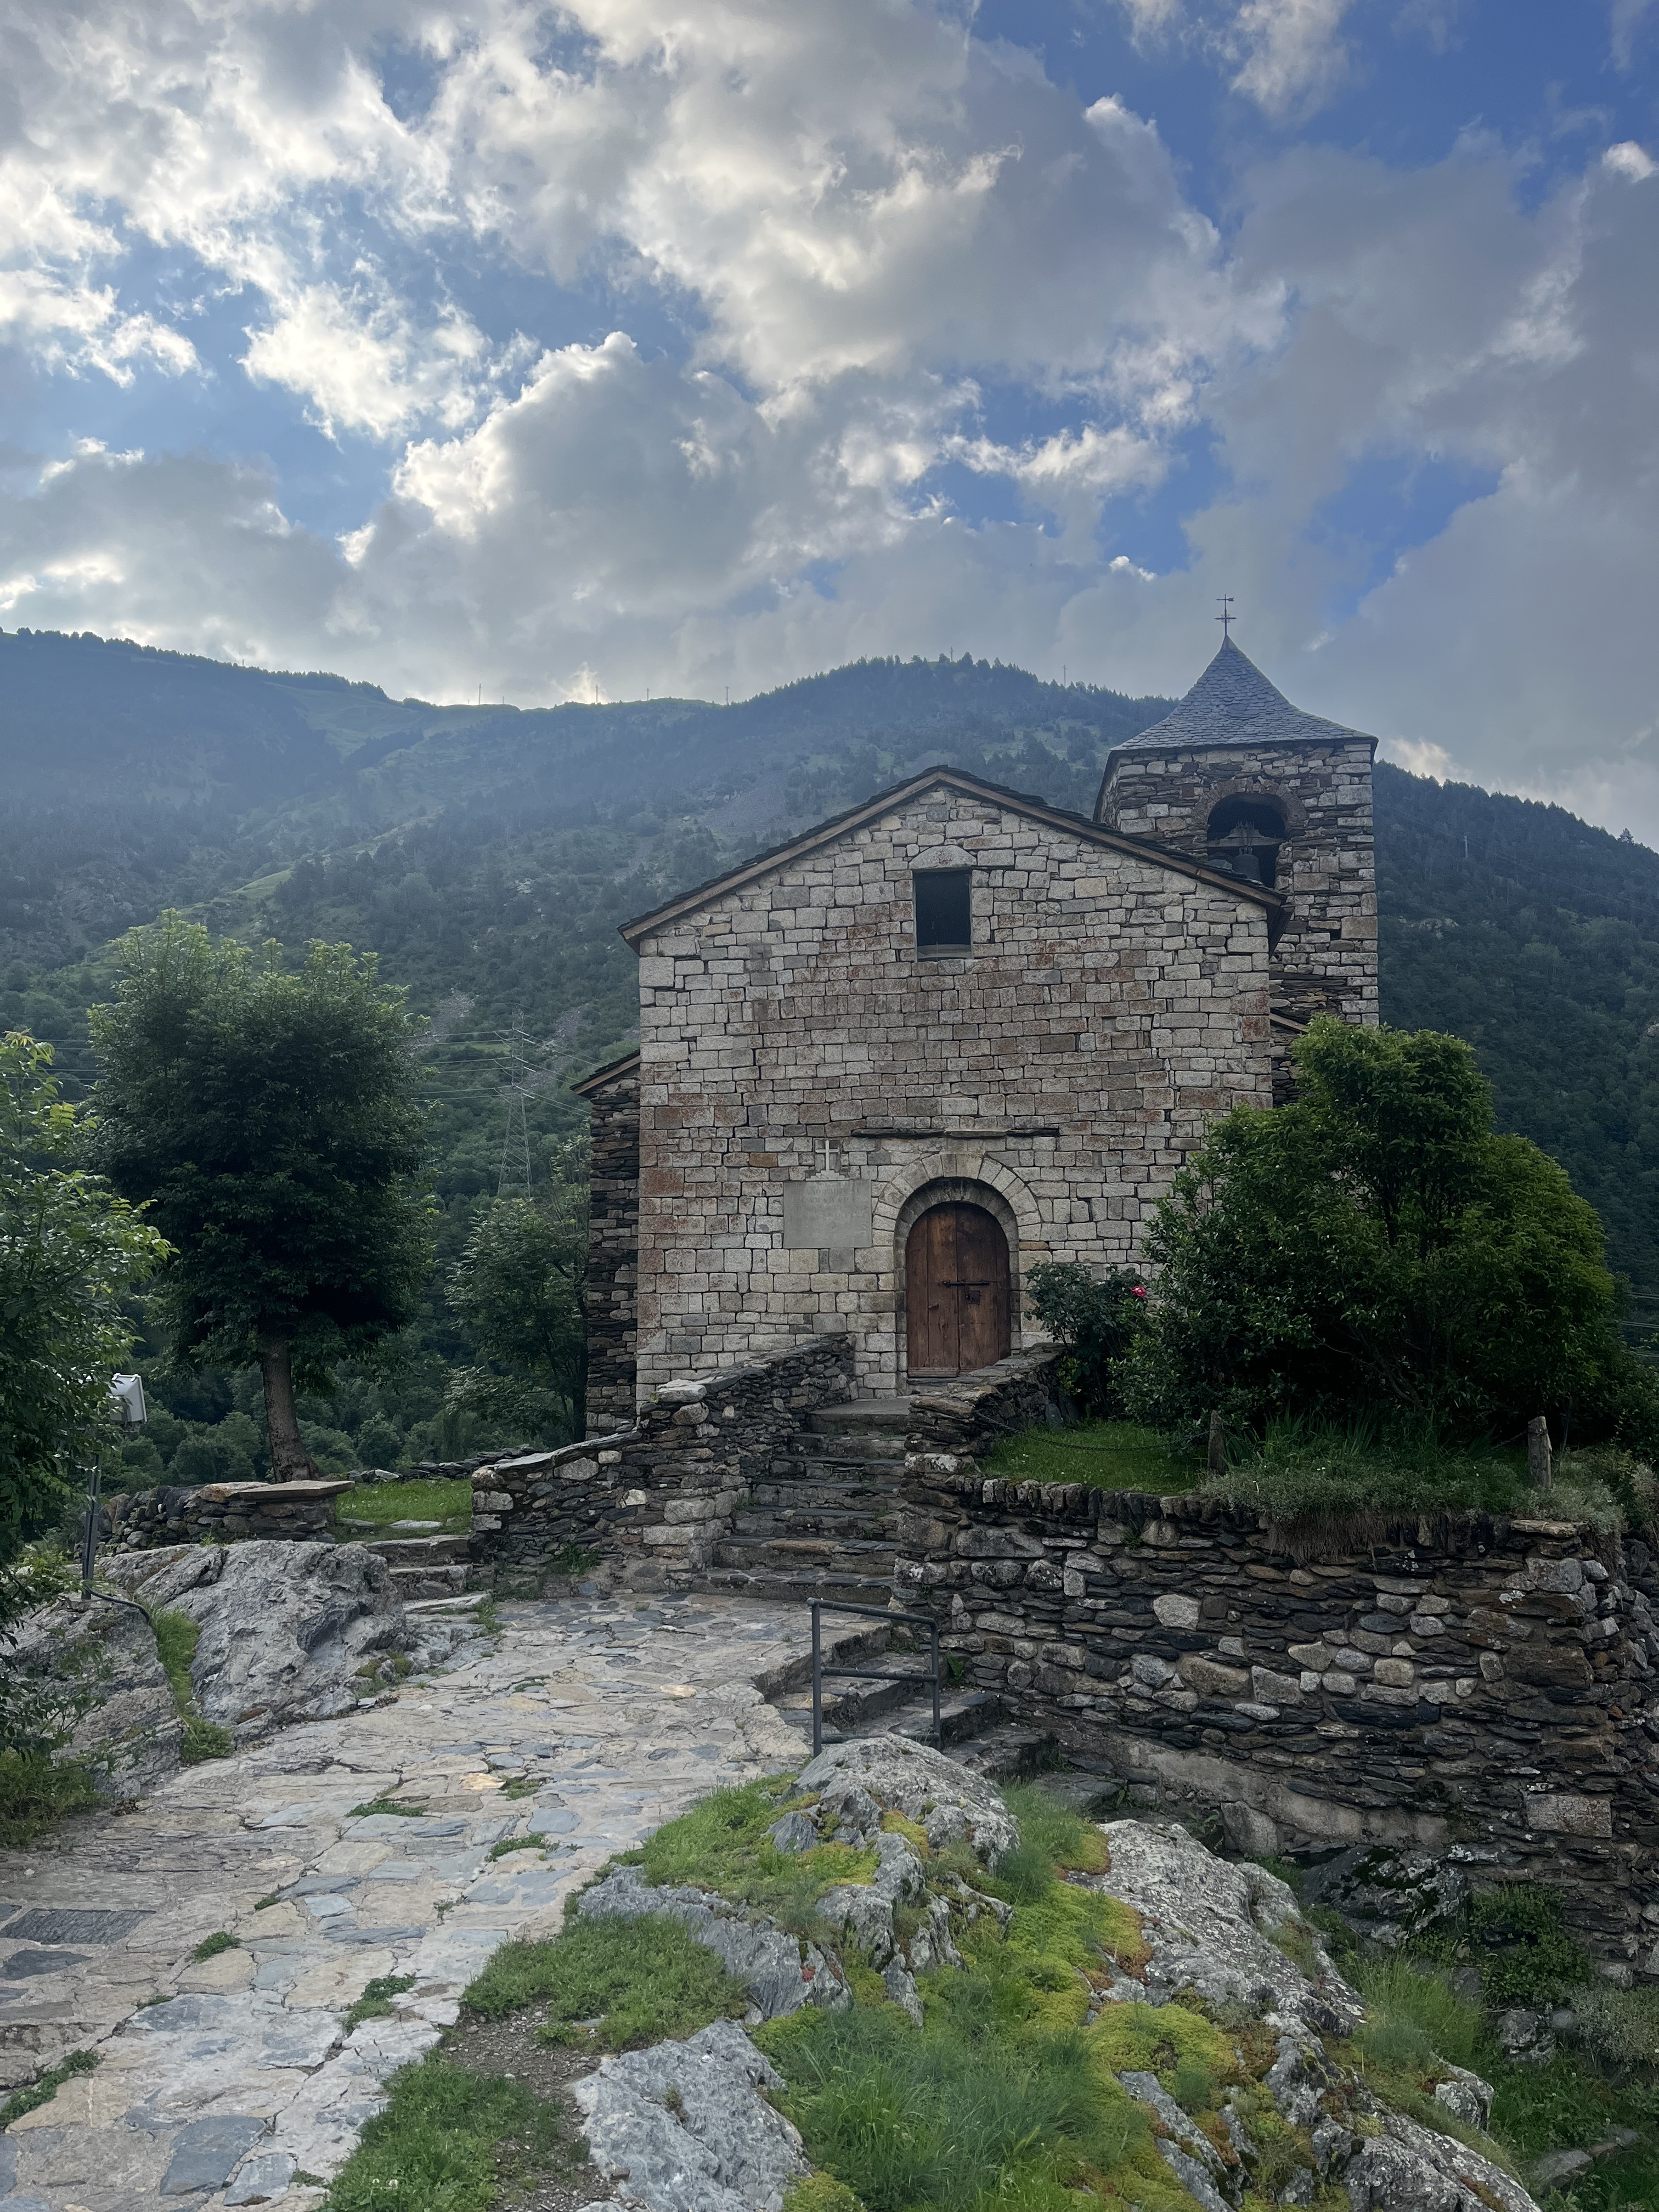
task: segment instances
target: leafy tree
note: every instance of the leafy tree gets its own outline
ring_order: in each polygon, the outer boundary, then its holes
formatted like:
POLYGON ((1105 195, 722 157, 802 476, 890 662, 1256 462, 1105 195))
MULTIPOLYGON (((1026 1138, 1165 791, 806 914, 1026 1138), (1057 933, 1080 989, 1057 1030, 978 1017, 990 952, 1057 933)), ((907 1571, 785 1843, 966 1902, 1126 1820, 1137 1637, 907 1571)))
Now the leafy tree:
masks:
POLYGON ((297 1426, 295 1382, 327 1389, 334 1358, 368 1353, 414 1315, 429 1255, 428 1207, 416 1181, 423 1146, 402 994, 380 986, 374 957, 316 943, 298 973, 284 971, 275 943, 254 952, 171 914, 123 940, 118 1001, 91 1014, 100 1063, 98 1156, 118 1191, 144 1200, 176 1249, 161 1282, 174 1359, 234 1368, 256 1359, 261 1370, 273 1480, 290 1480, 315 1473, 297 1426))
POLYGON ((451 1403, 541 1431, 569 1426, 585 1394, 585 1328, 581 1293, 585 1269, 586 1221, 576 1172, 585 1171, 585 1146, 573 1145, 560 1158, 566 1175, 543 1206, 519 1198, 500 1198, 476 1227, 450 1279, 447 1297, 489 1366, 462 1369, 452 1385, 451 1403))
POLYGON ((70 1164, 78 1138, 72 1109, 59 1100, 50 1048, 20 1032, 0 1038, 0 1566, 15 1557, 21 1540, 58 1512, 68 1496, 64 1474, 106 1449, 113 1442, 107 1400, 108 1381, 130 1354, 134 1334, 124 1315, 123 1298, 167 1253, 163 1237, 99 1178, 70 1164))
POLYGON ((1063 1351, 1060 1378, 1086 1415, 1106 1415, 1120 1410, 1116 1366, 1127 1352, 1144 1316, 1146 1291, 1135 1270, 1113 1270, 1102 1279, 1079 1262, 1037 1262, 1026 1272, 1024 1304, 1063 1351))
POLYGON ((1297 1101, 1275 1111, 1240 1108, 1218 1123, 1159 1208, 1146 1249, 1158 1270, 1155 1307, 1126 1367, 1126 1398, 1135 1413, 1168 1429, 1202 1424, 1212 1409, 1251 1425, 1287 1411, 1314 1418, 1381 1410, 1443 1434, 1507 1436, 1538 1411, 1613 1406, 1626 1425, 1653 1423, 1656 1393, 1624 1348, 1599 1220, 1559 1167, 1525 1139, 1493 1133, 1490 1091, 1468 1046, 1449 1036, 1364 1030, 1322 1018, 1296 1046, 1297 1101))

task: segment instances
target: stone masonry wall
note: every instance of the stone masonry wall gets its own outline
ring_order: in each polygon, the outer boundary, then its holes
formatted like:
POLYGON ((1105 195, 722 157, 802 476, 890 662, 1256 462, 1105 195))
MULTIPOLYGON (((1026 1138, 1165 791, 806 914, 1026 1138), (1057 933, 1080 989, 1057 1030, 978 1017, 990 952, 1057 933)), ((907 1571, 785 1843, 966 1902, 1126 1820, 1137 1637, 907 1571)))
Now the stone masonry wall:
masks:
POLYGON ((636 1056, 613 1070, 604 1070, 576 1089, 590 1101, 590 1215, 585 1304, 587 1351, 586 1432, 591 1437, 633 1424, 636 1395, 636 1300, 639 1218, 639 1061, 636 1056))
POLYGON ((161 1487, 143 1492, 114 1495, 106 1499, 114 1543, 126 1549, 151 1548, 209 1538, 227 1540, 250 1537, 277 1540, 331 1540, 335 1500, 353 1486, 348 1480, 319 1480, 283 1484, 243 1483, 161 1487))
POLYGON ((885 1395, 904 1388, 903 1238, 914 1217, 938 1194, 977 1198, 1004 1224, 1015 1277, 1015 1347, 1020 1346, 1018 1277, 1034 1258, 1076 1259, 1102 1268, 1134 1261, 1144 1221, 1205 1127, 1238 1102, 1269 1103, 1267 911, 1261 902, 974 792, 939 785, 670 923, 641 939, 639 1379, 647 1389, 685 1371, 711 1371, 820 1329, 853 1334, 860 1390, 885 1395), (912 872, 920 866, 971 869, 974 946, 969 957, 930 957, 915 945, 912 872), (846 1224, 809 1245, 789 1224, 789 1186, 801 1219, 846 1224))
POLYGON ((1257 793, 1279 799, 1287 815, 1287 841, 1279 849, 1277 888, 1286 895, 1287 909, 1274 950, 1272 979, 1272 1011, 1301 1023, 1320 1012, 1370 1024, 1378 1018, 1377 934, 1370 740, 1158 751, 1127 749, 1109 763, 1101 798, 1101 817, 1126 834, 1152 839, 1203 860, 1210 812, 1225 797, 1257 793))
POLYGON ((731 1531, 735 1509, 750 1486, 769 1474, 773 1462, 812 1411, 852 1395, 852 1346, 845 1335, 821 1338, 715 1376, 667 1383, 641 1411, 635 1428, 550 1451, 518 1455, 482 1468, 473 1476, 472 1583, 506 1592, 535 1590, 567 1548, 598 1553, 623 1583, 644 1589, 686 1589, 711 1562, 715 1543, 731 1531))
POLYGON ((1209 1501, 991 1480, 957 1455, 921 1451, 908 1459, 896 1589, 905 1606, 933 1610, 972 1686, 999 1693, 1010 1716, 1051 1732, 1073 1757, 1100 1761, 1166 1802, 1243 1808, 1252 1847, 1395 1839, 1453 1854, 1478 1875, 1545 1880, 1563 1888, 1570 1919, 1601 1957, 1659 1978, 1659 1703, 1655 1698, 1659 1588, 1648 1553, 1553 1522, 1462 1515, 1394 1528, 1366 1553, 1299 1562, 1256 1519, 1209 1501))

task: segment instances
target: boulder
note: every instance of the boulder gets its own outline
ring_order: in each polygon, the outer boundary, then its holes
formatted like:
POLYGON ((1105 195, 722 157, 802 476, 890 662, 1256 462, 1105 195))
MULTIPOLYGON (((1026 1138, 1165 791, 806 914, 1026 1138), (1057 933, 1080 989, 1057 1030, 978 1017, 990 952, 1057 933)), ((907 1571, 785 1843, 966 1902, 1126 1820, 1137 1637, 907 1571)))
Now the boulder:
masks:
POLYGON ((75 1726, 64 1755, 87 1759, 100 1794, 125 1801, 153 1789, 178 1770, 184 1729, 148 1618, 133 1607, 76 1594, 59 1598, 26 1618, 4 1661, 16 1684, 32 1683, 46 1700, 85 1707, 75 1726))
MULTIPOLYGON (((126 1554, 109 1562, 109 1576, 151 1611, 175 1609, 198 1623, 202 1632, 190 1670, 196 1702, 203 1716, 229 1729, 240 1742, 294 1722, 331 1717, 354 1708, 365 1687, 360 1668, 388 1652, 403 1650, 418 1662, 438 1655, 426 1647, 433 1629, 413 1630, 385 1560, 359 1544, 251 1540, 229 1546, 185 1546, 126 1554)), ((438 1629, 445 1652, 452 1646, 454 1631, 438 1629)))
POLYGON ((1018 1844, 1018 1826, 992 1786, 933 1748, 890 1734, 856 1739, 827 1748, 799 1774, 798 1786, 803 1793, 817 1791, 827 1801, 836 1790, 860 1789, 884 1806, 920 1822, 935 1849, 966 1838, 990 1869, 1018 1844))
POLYGON ((728 1972, 745 1986, 761 2019, 792 2013, 809 2002, 837 2010, 850 2003, 850 1994, 838 1963, 814 1945, 778 1929, 769 1920, 714 1893, 690 1887, 653 1887, 634 1866, 621 1866, 581 1895, 576 1910, 583 1917, 638 1917, 659 1913, 678 1922, 694 1939, 720 1957, 728 1972))
POLYGON ((646 2212, 776 2212, 789 2185, 809 2171, 797 2130, 763 2098, 763 2090, 782 2091, 783 2081, 734 2023, 722 2020, 684 2040, 603 2059, 597 2071, 573 2085, 593 2166, 615 2184, 614 2203, 646 2212))
POLYGON ((1363 2007, 1302 1917, 1289 1887, 1258 1865, 1220 1860, 1175 1823, 1121 1820, 1105 1826, 1111 1869, 1098 1885, 1136 1910, 1152 1955, 1145 1970, 1145 1995, 1157 2003, 1188 1990, 1209 2003, 1247 2003, 1310 2035, 1350 2033, 1364 2019, 1363 2007), (1315 1963, 1310 1978, 1273 1938, 1290 1936, 1315 1963))
POLYGON ((1382 1845, 1351 1846, 1308 1870, 1301 1886, 1304 1901, 1337 1912, 1359 1936, 1390 1948, 1456 1914, 1470 1893, 1471 1882, 1466 1866, 1411 1849, 1382 1845))

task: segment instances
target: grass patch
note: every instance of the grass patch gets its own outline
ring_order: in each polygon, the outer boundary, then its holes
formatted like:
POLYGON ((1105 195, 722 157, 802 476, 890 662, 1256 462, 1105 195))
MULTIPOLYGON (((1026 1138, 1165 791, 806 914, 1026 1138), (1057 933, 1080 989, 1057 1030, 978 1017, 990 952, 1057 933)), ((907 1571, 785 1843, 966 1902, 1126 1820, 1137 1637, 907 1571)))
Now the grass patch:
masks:
POLYGON ((414 1987, 416 1978, 411 1975, 377 1977, 369 1981, 360 1996, 348 2009, 343 2019, 343 2031, 348 2036, 363 2021, 371 2019, 393 2016, 394 2008, 390 2000, 414 1987))
POLYGON ((542 2175, 559 2160, 563 2141, 556 2113, 522 2085, 505 2076, 473 2075, 436 2051, 391 2077, 388 2105, 366 2123, 357 2148, 329 2185, 329 2212, 489 2212, 501 2190, 521 2179, 542 2175))
POLYGON ((750 2007, 747 1991, 708 1950, 696 1942, 678 1923, 662 1915, 574 1920, 558 1938, 550 1942, 509 1942, 500 1948, 463 1996, 466 2008, 486 2017, 501 2018, 535 2005, 546 2008, 539 2038, 548 2043, 591 2042, 599 2048, 620 2051, 687 2036, 718 2018, 740 2016, 750 2007))
POLYGON ((411 1532, 415 1535, 465 1533, 471 1522, 471 1485, 463 1479, 356 1486, 336 1499, 335 1531, 346 1541, 364 1534, 352 1523, 373 1523, 371 1534, 398 1522, 415 1520, 440 1523, 437 1528, 411 1532))
POLYGON ((1357 1528, 1377 1528, 1389 1518, 1462 1510, 1514 1512, 1537 1503, 1528 1486, 1524 1451, 1448 1446, 1427 1431, 1390 1430, 1362 1420, 1342 1426, 1287 1419, 1270 1423, 1260 1441, 1231 1451, 1225 1473, 1200 1480, 1200 1492, 1265 1514, 1282 1529, 1300 1529, 1316 1540, 1321 1523, 1329 1524, 1332 1534, 1352 1534, 1357 1528))
POLYGON ((1094 1488, 1176 1494, 1194 1489, 1204 1476, 1204 1458, 1174 1444, 1151 1429, 1121 1421, 1096 1421, 1057 1430, 1041 1425, 998 1443, 983 1462, 985 1474, 1003 1480, 1079 1484, 1094 1488))
POLYGON ((546 1576, 580 1577, 592 1574, 601 1563, 601 1553, 569 1541, 545 1563, 544 1571, 546 1576))
POLYGON ((232 1756, 235 1747, 234 1735, 230 1729, 195 1715, 185 1717, 180 1753, 182 1764, 193 1764, 232 1756))
POLYGON ((425 1807, 382 1796, 359 1804, 352 1808, 347 1817, 353 1818, 386 1815, 406 1818, 422 1818, 425 1816, 425 1807))
POLYGON ((99 1802, 88 1766, 79 1760, 55 1760, 48 1752, 0 1750, 0 1848, 24 1848, 64 1817, 89 1808, 99 1802))
POLYGON ((537 1832, 525 1835, 501 1839, 491 1846, 487 1856, 492 1862, 516 1853, 530 1850, 545 1850, 550 1847, 548 1837, 537 1832))
POLYGON ((192 1949, 191 1957, 198 1963, 204 1962, 227 1951, 241 1948, 239 1940, 227 1931, 218 1930, 204 1939, 192 1949))
POLYGON ((96 2054, 82 2050, 69 2052, 59 2063, 42 2073, 34 2082, 17 2090, 0 2106, 0 2132, 10 2127, 16 2120, 51 2101, 62 2084, 74 2076, 93 2072, 100 2063, 96 2054))
POLYGON ((789 1801, 793 1781, 774 1779, 717 1790, 655 1832, 639 1850, 623 1856, 641 1866, 647 1881, 658 1886, 692 1884, 751 1905, 796 1934, 813 1933, 817 1899, 829 1889, 841 1884, 868 1882, 878 1863, 875 1851, 830 1842, 798 1854, 780 1853, 765 1832, 789 1801))
POLYGON ((185 1726, 180 1753, 182 1764, 194 1764, 232 1755, 235 1747, 232 1731, 202 1717, 197 1708, 190 1668, 201 1635, 201 1626, 183 1612, 162 1608, 150 1617, 159 1656, 167 1674, 177 1711, 185 1726))

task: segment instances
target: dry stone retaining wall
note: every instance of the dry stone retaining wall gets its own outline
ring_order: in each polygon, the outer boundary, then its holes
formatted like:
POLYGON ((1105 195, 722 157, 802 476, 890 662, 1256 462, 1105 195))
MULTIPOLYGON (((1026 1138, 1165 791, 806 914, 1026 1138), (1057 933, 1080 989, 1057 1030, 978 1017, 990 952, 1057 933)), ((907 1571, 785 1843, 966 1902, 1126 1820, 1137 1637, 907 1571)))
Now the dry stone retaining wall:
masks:
POLYGON ((106 1501, 114 1542, 125 1549, 144 1549, 200 1540, 254 1538, 283 1540, 332 1540, 335 1500, 353 1486, 345 1480, 271 1484, 256 1482, 164 1487, 110 1497, 106 1501))
POLYGON ((535 1588, 568 1551, 597 1553, 626 1584, 647 1589, 688 1589, 708 1565, 746 1490, 769 1474, 773 1462, 813 1410, 852 1396, 853 1349, 849 1338, 822 1337, 738 1368, 666 1383, 641 1411, 636 1427, 554 1450, 518 1455, 482 1468, 473 1476, 472 1577, 475 1585, 507 1590, 535 1588))
POLYGON ((908 1459, 896 1585, 906 1606, 932 1609, 974 1686, 999 1694, 1009 1716, 1048 1729, 1073 1756, 1100 1761, 1164 1802, 1228 1806, 1249 1848, 1390 1839, 1452 1854, 1496 1879, 1536 1878, 1561 1887, 1577 1929, 1601 1956, 1659 1977, 1659 1705, 1654 1698, 1658 1588, 1647 1553, 1555 1522, 1461 1515, 1394 1527, 1368 1550, 1301 1564, 1257 1518, 1210 1501, 989 1480, 958 1455, 921 1451, 908 1459))

